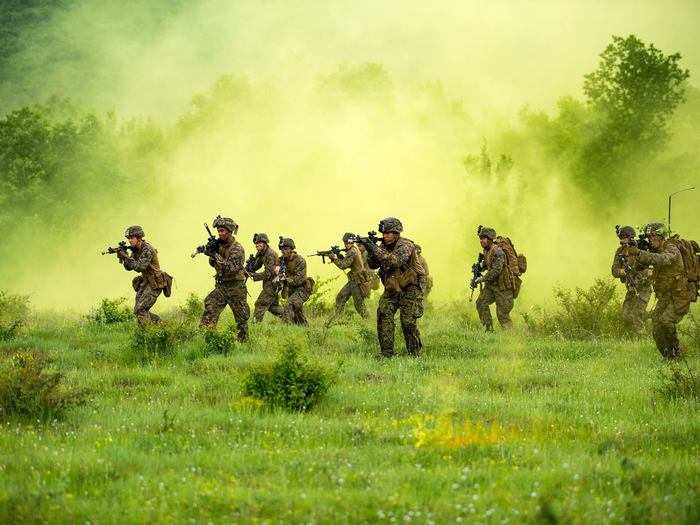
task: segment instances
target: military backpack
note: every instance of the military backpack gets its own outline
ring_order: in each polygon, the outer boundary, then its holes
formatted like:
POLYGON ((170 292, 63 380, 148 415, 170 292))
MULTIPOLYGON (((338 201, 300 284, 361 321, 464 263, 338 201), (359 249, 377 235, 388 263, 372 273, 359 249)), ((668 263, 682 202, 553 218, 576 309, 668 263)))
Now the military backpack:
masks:
POLYGON ((696 241, 683 239, 677 234, 670 237, 669 241, 675 245, 681 254, 685 271, 688 281, 691 300, 693 302, 697 301, 700 288, 700 247, 696 241))

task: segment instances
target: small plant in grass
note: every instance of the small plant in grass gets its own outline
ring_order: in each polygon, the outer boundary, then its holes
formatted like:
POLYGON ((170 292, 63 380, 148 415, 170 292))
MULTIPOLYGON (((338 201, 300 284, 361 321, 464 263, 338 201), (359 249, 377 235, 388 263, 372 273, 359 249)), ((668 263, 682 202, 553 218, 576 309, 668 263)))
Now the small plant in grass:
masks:
POLYGON ((131 309, 126 303, 127 300, 124 296, 116 299, 103 298, 100 305, 91 310, 85 317, 90 321, 99 324, 113 324, 120 323, 132 320, 134 316, 131 309))
POLYGON ((149 324, 136 327, 133 334, 131 344, 131 349, 142 358, 149 358, 169 356, 174 354, 177 348, 180 343, 189 339, 193 336, 192 331, 183 325, 179 325, 164 323, 158 324, 149 324))
POLYGON ((262 401, 269 407, 298 412, 308 411, 322 399, 328 391, 335 379, 335 373, 314 365, 310 364, 300 357, 298 351, 293 345, 283 350, 277 360, 270 365, 257 368, 251 371, 245 381, 244 392, 246 396, 262 401))
POLYGON ((314 288, 305 306, 310 315, 315 316, 322 316, 329 315, 333 310, 334 306, 326 298, 330 291, 330 285, 341 276, 337 275, 336 276, 325 279, 316 276, 314 288))
POLYGON ((694 369, 690 365, 684 358, 683 361, 670 363, 661 370, 661 384, 657 391, 666 398, 673 399, 687 399, 700 401, 700 378, 694 369))
POLYGON ((201 318, 204 310, 202 301, 199 296, 194 293, 190 293, 187 298, 184 304, 178 307, 181 315, 182 315, 184 322, 192 324, 198 322, 201 318))
POLYGON ((47 420, 60 417, 70 407, 84 403, 85 399, 85 393, 65 388, 62 382, 64 377, 59 373, 46 371, 47 359, 43 354, 32 350, 20 350, 9 356, 3 357, 0 363, 0 418, 5 419, 14 417, 47 420))
POLYGON ((29 298, 25 296, 9 294, 0 290, 0 341, 6 341, 14 338, 18 333, 21 328, 26 322, 28 318, 30 310, 29 305, 29 298))
POLYGON ((204 350, 206 355, 219 354, 226 355, 234 348, 236 337, 234 330, 230 329, 219 331, 215 328, 206 328, 204 332, 204 350))

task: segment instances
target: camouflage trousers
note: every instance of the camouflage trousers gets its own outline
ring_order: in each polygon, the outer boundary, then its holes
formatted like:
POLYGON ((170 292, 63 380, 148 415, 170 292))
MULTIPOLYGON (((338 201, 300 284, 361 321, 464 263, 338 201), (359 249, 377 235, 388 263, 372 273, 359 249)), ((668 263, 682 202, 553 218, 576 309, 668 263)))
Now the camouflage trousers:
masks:
POLYGON ((625 326, 632 332, 641 333, 644 329, 644 323, 647 317, 646 310, 651 294, 651 288, 644 289, 638 288, 638 293, 628 287, 622 306, 622 315, 625 326))
POLYGON ((284 309, 279 303, 279 294, 274 289, 266 288, 264 285, 262 290, 255 302, 254 309, 254 317, 255 321, 260 322, 262 321, 265 313, 269 311, 269 312, 278 317, 283 317, 284 313, 284 309))
POLYGON ((657 296, 657 302, 652 314, 652 332, 657 348, 663 357, 667 359, 672 359, 680 356, 680 344, 677 333, 677 325, 689 311, 690 304, 689 301, 679 300, 675 300, 671 293, 657 296))
POLYGON ((301 286, 294 288, 290 288, 288 291, 286 308, 283 317, 283 321, 288 324, 307 325, 308 323, 304 313, 304 303, 309 299, 310 295, 305 286, 301 286))
POLYGON ((155 289, 148 285, 145 280, 142 280, 137 291, 135 298, 134 313, 140 326, 141 325, 152 323, 160 323, 160 317, 150 311, 162 291, 161 289, 155 289))
POLYGON ((493 323, 490 305, 496 303, 496 312, 499 323, 505 329, 512 329, 512 322, 510 318, 510 313, 514 305, 513 290, 508 289, 504 290, 499 289, 491 285, 484 285, 476 301, 476 308, 482 325, 489 331, 493 331, 493 323))
POLYGON ((423 314, 423 293, 419 286, 411 285, 398 294, 385 291, 379 301, 377 312, 377 329, 381 355, 387 357, 394 356, 395 320, 395 313, 399 309, 401 326, 408 353, 413 356, 418 356, 422 347, 417 321, 423 314))
POLYGON ((359 285, 355 282, 349 280, 341 289, 338 293, 335 302, 335 312, 336 316, 341 315, 347 302, 352 298, 355 310, 362 318, 366 319, 370 316, 364 303, 365 299, 362 293, 359 285))
POLYGON ((204 311, 200 324, 203 326, 215 326, 218 322, 220 315, 227 305, 230 307, 237 325, 237 332, 238 340, 242 342, 248 339, 248 322, 250 315, 250 309, 247 302, 247 289, 244 281, 235 281, 228 283, 217 283, 215 289, 205 298, 204 305, 204 311))

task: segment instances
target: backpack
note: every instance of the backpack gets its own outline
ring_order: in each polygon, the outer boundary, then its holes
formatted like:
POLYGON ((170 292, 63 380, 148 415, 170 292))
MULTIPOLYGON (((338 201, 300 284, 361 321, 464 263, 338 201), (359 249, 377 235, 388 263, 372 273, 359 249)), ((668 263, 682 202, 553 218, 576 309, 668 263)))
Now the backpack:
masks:
POLYGON ((508 268, 512 274, 512 275, 517 277, 523 274, 527 271, 527 259, 525 255, 517 253, 511 240, 507 237, 502 237, 500 236, 495 239, 495 243, 503 250, 506 255, 506 261, 508 268))
POLYGON ((700 281, 700 247, 696 241, 683 239, 677 234, 670 237, 669 241, 673 243, 678 249, 681 254, 686 275, 688 280, 690 293, 692 302, 696 302, 698 298, 700 281))

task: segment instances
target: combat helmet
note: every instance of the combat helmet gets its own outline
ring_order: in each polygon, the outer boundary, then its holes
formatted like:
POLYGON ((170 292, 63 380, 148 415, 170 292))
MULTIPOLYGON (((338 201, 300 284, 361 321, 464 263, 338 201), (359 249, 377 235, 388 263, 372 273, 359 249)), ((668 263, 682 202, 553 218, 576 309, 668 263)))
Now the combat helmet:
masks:
POLYGON ((238 226, 233 219, 226 217, 222 217, 218 215, 213 221, 212 226, 215 228, 223 228, 234 234, 236 234, 238 230, 238 226))
POLYGON ((267 234, 265 233, 255 233, 253 237, 253 243, 255 244, 260 243, 264 243, 269 245, 269 239, 267 234))
POLYGON ((138 225, 134 225, 129 227, 128 227, 125 232, 125 237, 127 238, 134 237, 141 238, 145 237, 145 233, 142 227, 138 225))
POLYGON ((496 239, 497 234, 495 229, 490 227, 486 226, 479 225, 477 229, 477 235, 480 239, 485 237, 493 241, 496 239))
POLYGON ((279 238, 279 242, 278 246, 280 249, 285 248, 296 249, 295 244, 293 239, 291 238, 285 238, 281 236, 279 238))
POLYGON ((343 235, 342 240, 345 243, 349 243, 356 242, 357 238, 356 234, 348 232, 343 235))
POLYGON ((636 233, 635 229, 631 226, 616 226, 616 231, 618 238, 622 239, 623 238, 633 238, 636 233))
POLYGON ((404 230, 401 221, 397 218, 393 217, 389 217, 384 219, 379 222, 379 232, 384 233, 391 232, 396 233, 400 233, 404 230))
POLYGON ((644 228, 644 234, 647 236, 652 235, 656 235, 665 238, 668 232, 666 226, 662 223, 648 223, 644 228))

